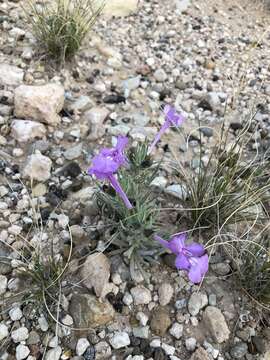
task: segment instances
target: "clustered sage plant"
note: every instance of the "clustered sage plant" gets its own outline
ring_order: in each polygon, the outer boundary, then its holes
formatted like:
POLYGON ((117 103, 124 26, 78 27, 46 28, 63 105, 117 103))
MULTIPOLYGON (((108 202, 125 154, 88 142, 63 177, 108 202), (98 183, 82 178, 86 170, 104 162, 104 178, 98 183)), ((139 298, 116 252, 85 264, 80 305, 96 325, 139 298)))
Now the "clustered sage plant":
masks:
MULTIPOLYGON (((189 280, 195 283, 200 283, 208 270, 208 264, 209 260, 205 249, 203 245, 198 243, 186 244, 187 236, 187 232, 173 235, 169 241, 164 240, 159 235, 154 235, 154 239, 166 248, 176 255, 175 265, 177 269, 183 270, 188 273, 189 280)), ((121 186, 117 178, 117 172, 122 166, 126 167, 129 166, 127 158, 124 152, 128 143, 128 138, 125 136, 118 136, 116 146, 112 148, 103 148, 92 160, 92 165, 88 170, 88 174, 92 176, 94 175, 98 180, 107 180, 122 199, 126 207, 132 212, 133 210, 133 206, 121 186)), ((148 150, 147 155, 151 153, 163 134, 169 127, 174 126, 178 127, 183 123, 185 119, 183 115, 177 113, 175 109, 170 105, 166 105, 164 108, 165 121, 158 132, 148 150)))

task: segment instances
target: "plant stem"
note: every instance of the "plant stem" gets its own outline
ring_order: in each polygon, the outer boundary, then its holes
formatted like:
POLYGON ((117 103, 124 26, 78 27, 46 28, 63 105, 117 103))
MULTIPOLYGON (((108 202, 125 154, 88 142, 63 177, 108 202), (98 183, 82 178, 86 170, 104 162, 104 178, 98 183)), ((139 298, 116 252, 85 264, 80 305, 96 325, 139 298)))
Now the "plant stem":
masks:
POLYGON ((112 175, 108 178, 111 183, 111 184, 115 190, 119 195, 122 199, 128 209, 132 209, 133 207, 124 191, 123 190, 117 179, 113 176, 115 175, 112 175))

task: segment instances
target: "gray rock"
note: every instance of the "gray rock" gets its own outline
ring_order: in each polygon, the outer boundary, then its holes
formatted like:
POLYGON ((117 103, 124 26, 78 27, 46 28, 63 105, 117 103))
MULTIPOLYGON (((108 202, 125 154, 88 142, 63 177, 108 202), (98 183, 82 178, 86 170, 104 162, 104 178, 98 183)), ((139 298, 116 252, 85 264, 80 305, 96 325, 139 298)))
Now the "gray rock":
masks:
POLYGON ((157 69, 154 73, 154 77, 156 81, 160 82, 164 82, 167 78, 167 74, 166 73, 163 69, 157 69))
POLYGON ((218 343, 222 343, 229 339, 230 331, 227 324, 223 314, 222 313, 219 309, 213 306, 208 306, 205 310, 203 315, 203 319, 206 326, 214 341, 218 343))
POLYGON ((68 110, 72 112, 82 112, 90 109, 93 105, 93 103, 89 97, 90 96, 81 95, 71 104, 68 105, 68 110))
POLYGON ((208 300, 207 295, 200 292, 193 292, 188 302, 188 308, 189 312, 192 316, 196 316, 202 308, 203 309, 208 304, 208 300))
POLYGON ((165 305, 169 304, 173 296, 174 292, 174 291, 173 287, 168 283, 164 283, 159 287, 158 292, 159 298, 159 302, 161 306, 165 306, 165 305))
POLYGON ((95 345, 96 356, 96 360, 101 360, 110 358, 112 353, 110 345, 105 341, 101 341, 95 345))
POLYGON ((39 152, 38 151, 34 154, 29 156, 27 159, 23 169, 23 176, 24 178, 28 178, 42 182, 46 181, 50 178, 51 174, 51 170, 52 162, 49 158, 43 155, 39 152))
POLYGON ((4 63, 0 64, 0 86, 16 86, 20 85, 23 82, 24 72, 23 70, 15 66, 4 63))
POLYGON ((169 186, 168 186, 165 191, 169 194, 175 197, 180 199, 181 200, 186 200, 188 195, 188 191, 186 187, 183 185, 178 184, 174 184, 169 186))
POLYGON ((160 336, 164 336, 171 325, 171 322, 168 310, 164 307, 160 306, 156 308, 152 314, 152 316, 150 324, 151 329, 156 335, 160 336))
POLYGON ((58 124, 60 120, 58 113, 62 110, 64 103, 64 90, 62 86, 57 84, 48 84, 41 86, 30 86, 22 85, 17 88, 16 87, 14 100, 15 106, 15 113, 16 117, 21 118, 31 119, 49 124, 54 125, 58 124))
POLYGON ((128 97, 131 91, 136 89, 138 88, 140 84, 141 77, 139 74, 139 76, 132 78, 127 79, 122 82, 122 86, 126 97, 128 97))
POLYGON ((40 337, 38 333, 36 331, 32 330, 33 331, 30 331, 28 338, 26 343, 28 344, 26 345, 31 345, 38 344, 40 341, 40 337))
POLYGON ((114 349, 119 349, 127 346, 130 345, 130 340, 129 336, 127 332, 116 332, 113 337, 110 339, 110 343, 114 349))
POLYGON ((73 319, 76 327, 85 328, 95 328, 110 323, 114 319, 115 313, 114 309, 108 301, 99 302, 95 296, 88 294, 73 294, 70 303, 69 308, 69 312, 73 319))
POLYGON ((229 264, 227 263, 218 263, 216 264, 212 264, 211 267, 216 274, 222 276, 224 276, 230 273, 231 272, 231 268, 229 264))
POLYGON ((5 293, 7 289, 7 286, 8 280, 6 276, 2 275, 0 275, 0 295, 6 294, 5 293))
POLYGON ((243 359, 245 355, 246 355, 248 351, 248 347, 246 343, 242 342, 240 342, 238 343, 232 347, 230 351, 230 355, 235 359, 243 359))
POLYGON ((110 263, 107 257, 102 253, 95 253, 88 256, 85 262, 82 267, 81 272, 81 278, 83 279, 83 283, 90 291, 93 287, 95 292, 98 297, 104 296, 106 295, 106 291, 109 287, 108 288, 110 273, 110 263))
POLYGON ((67 149, 64 153, 64 157, 68 160, 73 160, 79 158, 82 154, 82 143, 79 143, 79 144, 67 149))
POLYGON ((105 127, 104 122, 108 116, 110 111, 105 108, 99 107, 95 107, 85 112, 85 113, 82 120, 87 122, 89 126, 90 130, 90 132, 89 137, 88 135, 89 140, 96 140, 102 137, 105 133, 105 127))
POLYGON ((133 328, 133 335, 138 338, 147 339, 148 339, 149 335, 149 326, 142 326, 144 327, 139 327, 133 328))
POLYGON ((130 290, 132 296, 134 300, 135 305, 139 305, 148 304, 150 303, 152 299, 150 290, 141 285, 134 287, 130 290))
POLYGON ((190 359, 191 360, 210 360, 210 356, 209 358, 207 351, 205 350, 201 347, 199 347, 192 355, 190 359))

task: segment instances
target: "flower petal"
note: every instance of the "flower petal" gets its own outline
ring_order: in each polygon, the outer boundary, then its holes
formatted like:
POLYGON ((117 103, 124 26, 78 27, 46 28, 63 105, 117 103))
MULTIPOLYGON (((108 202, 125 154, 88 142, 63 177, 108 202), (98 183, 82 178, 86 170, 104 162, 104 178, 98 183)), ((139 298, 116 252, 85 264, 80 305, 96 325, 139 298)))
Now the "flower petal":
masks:
POLYGON ((154 239, 157 241, 166 248, 169 249, 170 249, 169 246, 169 242, 163 239, 159 236, 158 235, 154 235, 154 239))
POLYGON ((185 255, 181 254, 179 255, 178 255, 175 261, 175 265, 177 269, 185 270, 189 270, 190 268, 190 262, 189 262, 187 257, 185 255))
POLYGON ((117 139, 116 149, 120 152, 123 152, 128 143, 128 137, 124 136, 118 136, 117 139))
POLYGON ((185 246, 186 250, 190 252, 191 254, 191 256, 198 257, 199 257, 205 254, 205 250, 203 245, 201 244, 196 243, 192 243, 185 246))
POLYGON ((191 267, 188 273, 189 280, 195 284, 200 283, 202 279, 203 275, 201 273, 199 268, 195 266, 191 266, 191 267))
POLYGON ((169 243, 169 247, 172 252, 176 254, 179 254, 184 251, 183 250, 185 247, 185 242, 187 238, 187 233, 183 233, 178 235, 173 236, 169 243))
POLYGON ((198 283, 201 282, 202 279, 208 270, 208 261, 209 263, 208 255, 206 254, 202 256, 197 258, 191 258, 191 266, 188 275, 189 279, 194 283, 198 283))

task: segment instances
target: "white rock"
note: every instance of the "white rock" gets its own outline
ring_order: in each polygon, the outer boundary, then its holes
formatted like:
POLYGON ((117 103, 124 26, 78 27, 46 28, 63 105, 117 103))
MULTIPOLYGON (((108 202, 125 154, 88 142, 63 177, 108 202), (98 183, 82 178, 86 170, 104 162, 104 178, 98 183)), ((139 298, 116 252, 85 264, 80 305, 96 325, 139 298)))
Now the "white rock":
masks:
POLYGON ((175 349, 174 347, 169 345, 165 343, 162 343, 161 347, 163 348, 167 355, 174 355, 175 349))
POLYGON ((188 337, 185 341, 185 345, 188 351, 192 351, 191 352, 195 350, 197 342, 197 340, 195 338, 191 337, 189 339, 188 337))
POLYGON ((153 186, 157 187, 161 189, 165 189, 166 186, 168 181, 165 177, 161 176, 157 176, 159 177, 154 178, 150 185, 153 186))
POLYGON ((44 315, 41 315, 38 319, 38 323, 40 327, 41 331, 46 332, 47 332, 48 328, 49 330, 49 325, 44 315))
POLYGON ((156 347, 160 347, 161 346, 161 342, 160 339, 155 339, 150 342, 150 346, 156 348, 156 347))
POLYGON ((45 360, 59 360, 59 359, 61 355, 62 351, 60 346, 56 346, 58 347, 48 350, 45 356, 45 360))
POLYGON ((90 345, 89 341, 85 338, 79 338, 76 347, 76 354, 79 356, 83 355, 86 350, 90 345))
POLYGON ((26 178, 30 178, 38 181, 43 182, 47 181, 50 177, 51 175, 51 171, 52 161, 47 157, 43 155, 39 152, 36 152, 38 153, 29 156, 26 161, 25 165, 23 169, 23 177, 26 178))
POLYGON ((202 308, 204 308, 208 303, 208 299, 207 295, 200 292, 193 292, 188 302, 188 309, 190 314, 194 316, 196 316, 202 308))
POLYGON ((37 122, 32 121, 28 120, 13 120, 11 124, 11 133, 12 135, 15 139, 16 140, 21 143, 25 143, 29 141, 32 141, 37 138, 43 138, 46 134, 46 129, 44 125, 37 122))
POLYGON ((9 335, 8 327, 3 323, 0 323, 0 341, 1 341, 9 335))
POLYGON ((1 64, 0 65, 0 85, 7 86, 16 86, 20 85, 23 81, 24 74, 23 70, 15 66, 3 63, 1 64))
POLYGON ((96 360, 102 360, 106 359, 111 358, 111 353, 112 353, 110 345, 105 341, 102 341, 95 345, 96 355, 96 360))
POLYGON ((6 276, 2 275, 0 275, 0 295, 1 295, 5 294, 7 287, 8 280, 6 276))
POLYGON ((12 321, 16 321, 21 319, 23 315, 23 314, 20 308, 18 307, 16 307, 14 308, 9 311, 9 315, 12 321))
POLYGON ((171 185, 166 188, 166 192, 171 195, 182 200, 186 200, 187 198, 188 193, 187 188, 183 185, 178 184, 175 184, 171 185))
POLYGON ((95 294, 99 297, 106 295, 106 289, 108 288, 110 273, 110 263, 108 259, 104 254, 100 252, 101 253, 95 253, 88 256, 85 262, 82 267, 81 272, 81 277, 85 286, 89 289, 94 288, 95 294))
POLYGON ((139 320, 141 325, 144 326, 146 325, 149 319, 147 315, 144 313, 140 311, 136 314, 136 319, 139 320))
POLYGON ((155 78, 157 82, 163 82, 167 79, 167 75, 165 71, 162 69, 157 69, 154 73, 154 78, 155 78))
POLYGON ((27 357, 30 353, 30 351, 28 347, 24 345, 21 344, 16 347, 16 358, 17 360, 21 360, 27 358, 27 357))
POLYGON ((133 298, 131 294, 129 293, 125 293, 123 297, 123 302, 125 305, 130 306, 133 302, 133 298))
POLYGON ((99 107, 95 107, 87 111, 83 116, 83 121, 87 122, 90 129, 90 133, 88 137, 91 140, 96 140, 102 137, 105 133, 106 128, 105 127, 104 122, 108 116, 110 111, 105 108, 99 107))
POLYGON ((110 343, 114 349, 119 349, 127 346, 130 345, 130 339, 128 333, 124 332, 116 332, 112 338, 111 337, 110 343))
POLYGON ((135 287, 134 287, 130 290, 131 294, 133 297, 135 305, 139 305, 148 304, 150 303, 152 299, 150 290, 149 290, 142 285, 140 285, 135 287))
POLYGON ((32 86, 22 85, 17 88, 16 87, 14 100, 15 106, 15 113, 16 117, 21 118, 31 119, 42 122, 52 125, 56 125, 60 120, 58 113, 62 110, 64 103, 64 89, 61 85, 55 84, 46 84, 48 85, 36 86, 32 86))
POLYGON ((178 323, 174 323, 170 329, 169 331, 171 335, 175 337, 176 339, 180 339, 182 337, 183 331, 183 325, 178 323))
POLYGON ((158 290, 159 300, 161 306, 165 306, 165 305, 169 304, 173 296, 174 290, 172 286, 168 283, 162 283, 158 290))
POLYGON ((29 335, 29 332, 27 328, 25 327, 21 327, 11 332, 11 337, 14 343, 17 343, 23 341, 27 339, 29 335))

